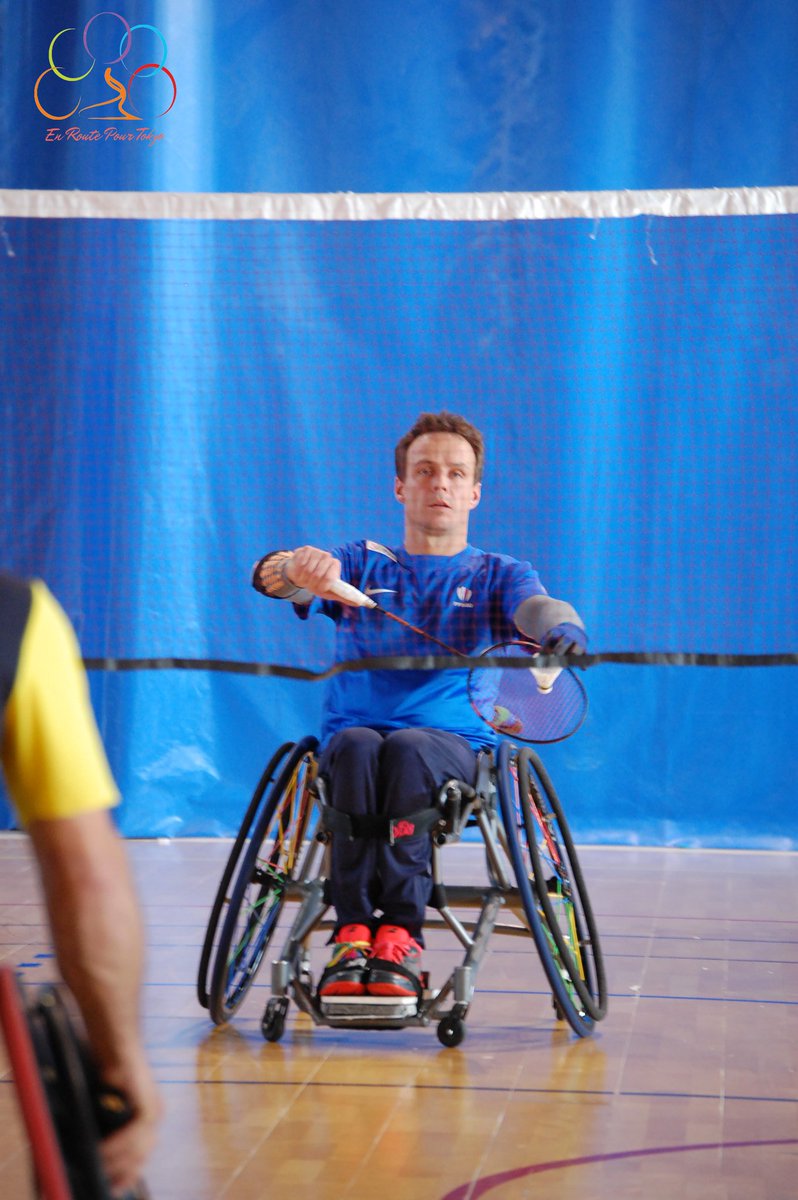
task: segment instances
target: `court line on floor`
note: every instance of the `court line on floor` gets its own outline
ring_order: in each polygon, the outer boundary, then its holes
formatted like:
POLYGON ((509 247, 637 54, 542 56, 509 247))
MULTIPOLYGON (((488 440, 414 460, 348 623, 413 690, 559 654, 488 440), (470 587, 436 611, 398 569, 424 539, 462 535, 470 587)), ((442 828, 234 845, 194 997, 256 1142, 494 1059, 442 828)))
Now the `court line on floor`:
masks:
MULTIPOLYGON (((682 1002, 751 1005, 798 1006, 798 999, 773 999, 761 997, 737 997, 659 994, 635 991, 608 993, 608 999, 621 1001, 628 1000, 658 1000, 682 1002)), ((476 992, 476 996, 507 996, 537 998, 542 997, 550 997, 550 991, 546 990, 480 987, 476 992)), ((156 988, 187 989, 192 992, 196 986, 193 981, 156 981, 150 980, 144 982, 143 989, 156 988)), ((250 991, 254 994, 271 992, 271 986, 268 982, 253 984, 250 991)), ((791 962, 784 965, 796 965, 791 962)))
POLYGON ((162 1074, 164 1067, 155 1060, 154 1065, 159 1085, 199 1087, 213 1086, 246 1087, 293 1087, 323 1089, 350 1089, 370 1091, 400 1091, 491 1094, 528 1096, 583 1097, 614 1099, 689 1100, 705 1100, 709 1102, 798 1105, 798 1096, 760 1096, 697 1092, 563 1088, 481 1084, 469 1085, 422 1083, 403 1081, 397 1083, 344 1080, 237 1078, 230 1079, 218 1078, 199 1080, 194 1077, 167 1077, 162 1074))
POLYGON ((568 1168, 639 1158, 679 1153, 798 1145, 798 1138, 754 1140, 727 1142, 703 1143, 674 1146, 651 1147, 627 1151, 611 1152, 528 1165, 489 1175, 462 1185, 446 1193, 440 1200, 477 1200, 495 1188, 530 1176, 568 1168))
MULTIPOLYGON (((674 995, 633 991, 624 992, 608 992, 608 1000, 665 1001, 698 1004, 710 1003, 721 1004, 794 1007, 798 1006, 798 999, 754 997, 704 996, 684 994, 674 995)), ((525 989, 482 987, 477 990, 478 996, 510 996, 536 998, 550 996, 546 989, 525 989)), ((182 988, 194 992, 195 981, 156 980, 144 980, 143 990, 166 988, 177 990, 182 988)), ((252 994, 271 992, 271 985, 265 982, 252 984, 252 994)), ((18 963, 16 967, 24 981, 24 968, 42 965, 38 963, 18 963)), ((794 966, 798 964, 786 961, 778 965, 794 966)), ((729 960, 736 963, 744 960, 729 960)))

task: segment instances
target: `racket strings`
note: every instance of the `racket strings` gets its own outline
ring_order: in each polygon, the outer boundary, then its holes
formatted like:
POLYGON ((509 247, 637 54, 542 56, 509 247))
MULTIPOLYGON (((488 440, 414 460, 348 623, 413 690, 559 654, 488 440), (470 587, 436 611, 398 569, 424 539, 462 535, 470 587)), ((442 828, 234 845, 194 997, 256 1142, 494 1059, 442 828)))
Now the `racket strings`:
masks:
POLYGON ((554 686, 546 692, 541 691, 525 672, 518 670, 502 670, 500 675, 494 706, 493 723, 499 732, 504 732, 503 725, 509 721, 512 727, 508 732, 525 740, 548 741, 558 739, 579 724, 583 709, 583 693, 573 677, 565 672, 559 676, 554 686))
MULTIPOLYGON (((531 669, 506 668, 499 667, 473 668, 469 676, 469 693, 472 704, 480 717, 498 733, 527 742, 548 743, 562 740, 576 731, 584 719, 587 708, 587 699, 583 686, 570 670, 559 671, 550 688, 542 691, 531 669)), ((516 659, 523 654, 525 647, 517 642, 489 648, 484 654, 489 658, 511 657, 516 659)))
MULTIPOLYGON (((533 668, 528 670, 495 668, 475 668, 470 671, 468 684, 470 701, 477 714, 498 733, 527 742, 540 744, 557 742, 569 737, 581 726, 587 711, 587 698, 584 688, 571 670, 533 668)), ((466 654, 380 605, 374 605, 375 610, 457 657, 468 658, 466 654)), ((534 658, 541 648, 534 643, 514 641, 491 647, 484 652, 485 658, 504 657, 518 657, 525 653, 534 658)))

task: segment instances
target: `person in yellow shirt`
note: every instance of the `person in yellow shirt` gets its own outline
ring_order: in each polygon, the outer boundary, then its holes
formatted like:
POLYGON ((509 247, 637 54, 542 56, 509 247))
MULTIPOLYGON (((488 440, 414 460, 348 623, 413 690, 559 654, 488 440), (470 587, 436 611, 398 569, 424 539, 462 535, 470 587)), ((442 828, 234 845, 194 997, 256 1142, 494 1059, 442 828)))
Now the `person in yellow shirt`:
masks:
POLYGON ((77 640, 65 613, 41 581, 26 582, 0 572, 0 758, 9 794, 35 851, 59 969, 82 1014, 89 1045, 103 1082, 125 1094, 134 1115, 129 1124, 103 1141, 101 1151, 109 1182, 115 1193, 133 1189, 154 1141, 162 1106, 142 1045, 139 1005, 143 958, 142 922, 125 852, 109 813, 119 798, 94 718, 77 640))

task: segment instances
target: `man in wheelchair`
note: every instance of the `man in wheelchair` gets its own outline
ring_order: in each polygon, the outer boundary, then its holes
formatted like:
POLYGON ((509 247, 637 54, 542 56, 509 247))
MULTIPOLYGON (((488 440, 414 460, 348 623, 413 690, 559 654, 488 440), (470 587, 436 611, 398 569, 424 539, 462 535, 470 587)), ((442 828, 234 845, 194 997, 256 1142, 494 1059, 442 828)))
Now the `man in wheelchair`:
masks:
MULTIPOLYGON (((431 889, 429 828, 438 814, 429 807, 445 782, 453 777, 473 784, 479 750, 493 745, 496 736, 474 711, 467 696, 463 671, 373 671, 342 673, 331 680, 326 698, 319 767, 326 780, 333 824, 330 894, 336 913, 333 954, 319 982, 319 996, 421 998, 420 971, 424 916, 431 889)), ((482 433, 463 417, 447 412, 422 414, 396 446, 394 494, 404 508, 404 540, 398 548, 364 540, 327 551, 311 546, 266 554, 254 567, 253 586, 264 595, 291 601, 301 619, 320 611, 336 623, 336 661, 378 656, 416 656, 428 653, 429 645, 417 632, 379 614, 346 605, 333 590, 341 578, 413 626, 468 655, 477 655, 495 643, 521 637, 534 639, 546 653, 584 652, 587 640, 583 624, 572 605, 548 596, 531 564, 477 549, 468 543, 469 517, 480 501, 484 448, 482 433)))

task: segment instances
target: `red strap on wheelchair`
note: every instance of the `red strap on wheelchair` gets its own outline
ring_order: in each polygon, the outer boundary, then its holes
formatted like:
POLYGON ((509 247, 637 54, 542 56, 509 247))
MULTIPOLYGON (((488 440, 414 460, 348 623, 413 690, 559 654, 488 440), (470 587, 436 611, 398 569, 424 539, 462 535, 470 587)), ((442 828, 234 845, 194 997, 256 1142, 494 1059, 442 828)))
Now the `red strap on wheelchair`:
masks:
POLYGON ((384 840, 392 844, 401 839, 415 837, 427 834, 443 822, 443 814, 439 808, 425 808, 403 816, 389 817, 384 814, 348 814, 327 806, 322 810, 321 825, 324 830, 346 836, 349 840, 364 839, 384 840))

